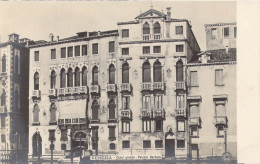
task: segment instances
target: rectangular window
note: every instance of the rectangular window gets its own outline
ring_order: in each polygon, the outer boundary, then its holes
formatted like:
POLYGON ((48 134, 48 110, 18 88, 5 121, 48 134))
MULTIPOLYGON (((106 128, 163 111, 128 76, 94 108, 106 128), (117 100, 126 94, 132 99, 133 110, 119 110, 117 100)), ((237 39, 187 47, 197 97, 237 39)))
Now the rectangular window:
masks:
POLYGON ((224 37, 229 37, 229 27, 225 27, 224 30, 224 37))
POLYGON ((109 127, 109 140, 115 140, 115 127, 109 127))
POLYGON ((184 46, 182 45, 176 45, 176 52, 184 52, 184 46))
POLYGON ((122 55, 129 55, 129 48, 122 48, 122 55))
POLYGON ((98 54, 98 43, 94 43, 93 45, 92 43, 92 54, 98 54))
POLYGON ((130 148, 130 141, 122 141, 122 148, 125 149, 130 148))
POLYGON ((114 52, 115 52, 115 43, 116 42, 112 41, 110 42, 109 43, 109 53, 114 52))
POLYGON ((75 56, 80 56, 80 46, 75 46, 75 56))
POLYGON ((143 109, 150 109, 151 105, 151 100, 150 96, 143 96, 143 109))
POLYGON ((155 148, 163 148, 163 141, 161 140, 155 140, 155 148))
POLYGON ((51 49, 51 59, 56 59, 56 49, 51 49))
POLYGON ((2 116, 0 117, 1 121, 1 127, 4 128, 5 126, 5 116, 2 116))
POLYGON ((129 133, 130 131, 130 122, 128 121, 122 121, 122 132, 125 133, 129 133))
POLYGON ((198 86, 197 75, 197 71, 191 71, 190 74, 190 86, 198 86))
POLYGON ((68 140, 67 135, 67 130, 61 130, 61 139, 59 140, 63 141, 67 141, 68 140))
POLYGON ((183 33, 183 26, 176 26, 176 35, 182 35, 183 33))
POLYGON ((82 56, 88 55, 87 54, 87 45, 82 45, 82 56))
POLYGON ((35 51, 34 54, 34 61, 39 61, 39 51, 35 51))
POLYGON ((176 99, 177 97, 177 108, 181 109, 185 108, 185 103, 186 105, 185 100, 185 95, 177 95, 176 99))
POLYGON ((155 130, 156 132, 163 131, 163 120, 158 119, 160 120, 155 120, 155 130))
POLYGON ((129 37, 129 29, 122 29, 122 38, 129 37))
POLYGON ((66 58, 66 47, 62 48, 61 49, 61 58, 66 58))
POLYGON ((163 107, 163 101, 162 100, 163 96, 161 95, 155 95, 154 98, 154 108, 157 109, 162 109, 163 107))
POLYGON ((198 127, 196 126, 191 126, 191 137, 198 137, 199 135, 198 131, 198 127))
POLYGON ((217 37, 217 29, 216 28, 212 28, 211 31, 211 37, 212 39, 216 39, 217 37))
POLYGON ((226 112, 225 101, 215 101, 216 115, 217 117, 221 117, 226 116, 226 112))
POLYGON ((149 46, 145 46, 144 48, 143 46, 143 54, 150 54, 150 47, 149 46))
POLYGON ((144 140, 143 142, 143 146, 144 150, 146 148, 151 148, 151 141, 149 140, 144 140))
POLYGON ((177 123, 177 131, 180 132, 184 132, 185 130, 185 121, 183 120, 178 120, 177 123))
POLYGON ((224 85, 223 80, 223 70, 222 69, 218 69, 216 70, 215 71, 215 84, 216 86, 220 86, 224 85))
POLYGON ((73 57, 73 47, 68 47, 68 57, 73 57))
POLYGON ((217 137, 224 137, 224 126, 217 126, 217 137))
POLYGON ((130 108, 130 96, 124 96, 123 99, 123 110, 129 110, 130 108))
POLYGON ((237 36, 237 27, 234 27, 234 38, 238 37, 237 36))
POLYGON ((177 140, 177 148, 185 148, 185 141, 183 140, 177 140))
POLYGON ((161 46, 154 46, 153 49, 153 53, 161 53, 161 46))
POLYGON ((151 120, 143 120, 143 132, 151 132, 151 120))

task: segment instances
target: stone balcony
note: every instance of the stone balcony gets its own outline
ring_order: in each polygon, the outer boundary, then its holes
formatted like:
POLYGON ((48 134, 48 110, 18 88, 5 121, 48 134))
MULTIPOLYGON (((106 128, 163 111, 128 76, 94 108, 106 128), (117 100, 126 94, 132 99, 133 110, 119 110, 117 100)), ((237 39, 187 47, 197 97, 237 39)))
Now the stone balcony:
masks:
POLYGON ((55 97, 56 95, 57 97, 57 90, 55 89, 49 89, 48 95, 51 96, 55 97))
POLYGON ((160 33, 156 34, 154 34, 153 37, 154 40, 160 40, 162 38, 162 34, 160 33))
POLYGON ((99 85, 91 85, 90 88, 90 93, 99 93, 99 85))
POLYGON ((82 124, 86 124, 86 118, 66 118, 64 119, 58 119, 58 125, 75 125, 82 124))
MULTIPOLYGON (((80 87, 75 87, 59 88, 58 91, 58 95, 67 95, 82 94, 87 94, 88 91, 87 86, 78 86, 80 87)), ((49 96, 50 94, 50 89, 49 91, 49 96)))
POLYGON ((175 82, 175 90, 186 90, 186 83, 183 81, 179 82, 175 82))
POLYGON ((143 34, 142 36, 144 41, 145 40, 161 40, 162 36, 162 34, 160 33, 156 34, 143 34))
POLYGON ((107 92, 116 92, 117 90, 117 85, 115 84, 107 84, 107 92))
POLYGON ((35 98, 40 98, 41 97, 41 93, 40 90, 33 90, 32 93, 32 97, 35 98))
POLYGON ((0 109, 0 113, 6 113, 7 111, 7 107, 5 106, 1 106, 0 109))
POLYGON ((121 119, 132 119, 132 111, 129 109, 125 110, 121 110, 120 112, 120 115, 121 119))
POLYGON ((175 108, 176 116, 177 117, 186 117, 186 108, 177 108, 176 110, 175 108))
POLYGON ((160 90, 164 90, 164 83, 162 82, 145 82, 141 84, 141 88, 143 92, 144 91, 147 90, 145 91, 160 90))
POLYGON ((164 83, 162 82, 154 82, 153 84, 153 88, 151 89, 156 90, 164 90, 164 83))
POLYGON ((148 109, 141 109, 141 118, 153 118, 152 115, 152 110, 148 109))
POLYGON ((201 121, 200 117, 189 117, 188 121, 188 125, 191 126, 200 126, 201 125, 201 121))
POLYGON ((216 116, 215 119, 215 125, 217 126, 218 125, 222 125, 227 126, 227 122, 228 120, 226 116, 216 116))
POLYGON ((164 120, 165 116, 165 112, 164 109, 157 109, 153 110, 153 118, 163 118, 164 120))
POLYGON ((123 92, 124 91, 131 92, 131 84, 129 83, 125 83, 121 84, 121 91, 123 92))

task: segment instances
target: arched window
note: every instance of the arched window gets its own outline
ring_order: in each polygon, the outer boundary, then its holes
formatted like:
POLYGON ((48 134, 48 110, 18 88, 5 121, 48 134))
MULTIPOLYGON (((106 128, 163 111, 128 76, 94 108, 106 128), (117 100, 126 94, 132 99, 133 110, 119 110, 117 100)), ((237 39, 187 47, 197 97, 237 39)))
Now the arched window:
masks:
POLYGON ((33 156, 41 156, 42 154, 42 140, 40 135, 37 131, 33 136, 32 142, 33 140, 32 144, 33 150, 33 156))
POLYGON ((109 69, 109 84, 115 84, 115 68, 113 64, 110 64, 109 69))
POLYGON ((179 60, 176 65, 176 81, 183 81, 184 80, 183 77, 183 62, 180 60, 179 60))
POLYGON ((55 123, 56 121, 56 106, 53 102, 50 107, 50 123, 55 123))
POLYGON ((92 119, 94 120, 98 120, 98 114, 99 106, 97 100, 94 100, 92 104, 92 119))
POLYGON ((70 68, 68 69, 67 80, 67 87, 73 87, 73 75, 72 68, 70 68))
POLYGON ((75 86, 80 86, 80 69, 77 67, 75 70, 75 86))
POLYGON ((2 58, 2 72, 6 72, 6 58, 5 53, 2 58))
POLYGON ((82 72, 82 86, 87 86, 87 71, 86 67, 83 67, 82 72))
POLYGON ((62 69, 60 73, 60 88, 65 88, 66 86, 66 76, 65 69, 62 69))
POLYGON ((1 96, 1 106, 5 106, 6 104, 6 93, 4 89, 1 96))
POLYGON ((6 142, 5 134, 2 134, 1 137, 1 142, 4 143, 6 142))
POLYGON ((15 56, 15 73, 18 74, 19 68, 19 58, 17 54, 15 56))
POLYGON ((159 23, 157 21, 154 25, 154 32, 153 30, 154 34, 162 33, 161 32, 161 28, 159 23))
POLYGON ((129 67, 128 63, 124 63, 122 66, 122 83, 129 83, 129 67))
POLYGON ((109 119, 115 119, 115 109, 116 107, 114 99, 112 99, 114 98, 110 99, 109 104, 108 108, 109 106, 109 119))
POLYGON ((33 110, 33 121, 34 123, 38 123, 39 121, 39 110, 40 112, 39 107, 36 103, 33 110))
POLYGON ((98 85, 98 70, 97 66, 94 66, 92 72, 92 81, 93 85, 98 85))
POLYGON ((151 76, 150 63, 149 62, 145 62, 143 65, 143 82, 151 82, 151 76))
POLYGON ((150 34, 150 25, 146 22, 143 26, 143 34, 150 34))
POLYGON ((39 90, 39 74, 37 71, 34 75, 34 90, 39 90))
POLYGON ((52 71, 51 74, 51 84, 50 82, 51 86, 51 89, 55 88, 56 82, 56 75, 55 71, 52 71))
POLYGON ((14 100, 15 98, 14 104, 14 106, 17 110, 19 107, 19 93, 17 88, 16 87, 14 94, 14 100))
POLYGON ((158 61, 157 60, 154 64, 153 70, 154 78, 154 82, 162 82, 162 70, 161 63, 158 61))

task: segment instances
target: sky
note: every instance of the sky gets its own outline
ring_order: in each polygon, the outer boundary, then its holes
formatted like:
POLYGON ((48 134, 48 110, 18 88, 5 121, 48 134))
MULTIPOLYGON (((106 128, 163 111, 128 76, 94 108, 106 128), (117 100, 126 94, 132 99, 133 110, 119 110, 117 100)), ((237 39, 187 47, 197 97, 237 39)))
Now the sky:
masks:
POLYGON ((8 39, 8 35, 14 32, 20 35, 20 39, 25 37, 34 40, 49 40, 49 34, 53 33, 55 37, 58 36, 62 38, 73 36, 78 32, 85 31, 95 31, 112 30, 117 29, 117 22, 131 21, 142 12, 149 10, 153 5, 153 9, 166 13, 166 7, 171 7, 171 12, 172 18, 182 19, 186 19, 190 21, 196 38, 202 50, 205 50, 206 44, 205 40, 206 40, 204 24, 234 22, 236 22, 236 2, 199 2, 193 1, 187 2, 175 1, 143 1, 139 2, 135 1, 119 2, 112 1, 108 2, 79 1, 75 2, 57 2, 49 1, 41 2, 0 2, 0 42, 6 42, 8 39))

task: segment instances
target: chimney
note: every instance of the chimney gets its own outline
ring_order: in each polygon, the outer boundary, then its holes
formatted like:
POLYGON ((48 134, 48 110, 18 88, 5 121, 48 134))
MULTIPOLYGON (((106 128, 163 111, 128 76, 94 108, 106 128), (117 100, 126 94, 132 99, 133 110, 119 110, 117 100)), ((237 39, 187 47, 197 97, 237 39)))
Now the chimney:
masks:
POLYGON ((226 46, 226 54, 228 54, 229 50, 229 46, 226 46))
POLYGON ((167 7, 166 10, 167 8, 167 19, 165 20, 170 21, 171 19, 171 7, 167 7))
POLYGON ((54 36, 51 32, 49 36, 50 42, 54 42, 53 41, 54 36))
POLYGON ((59 41, 59 36, 57 36, 57 41, 59 41))

